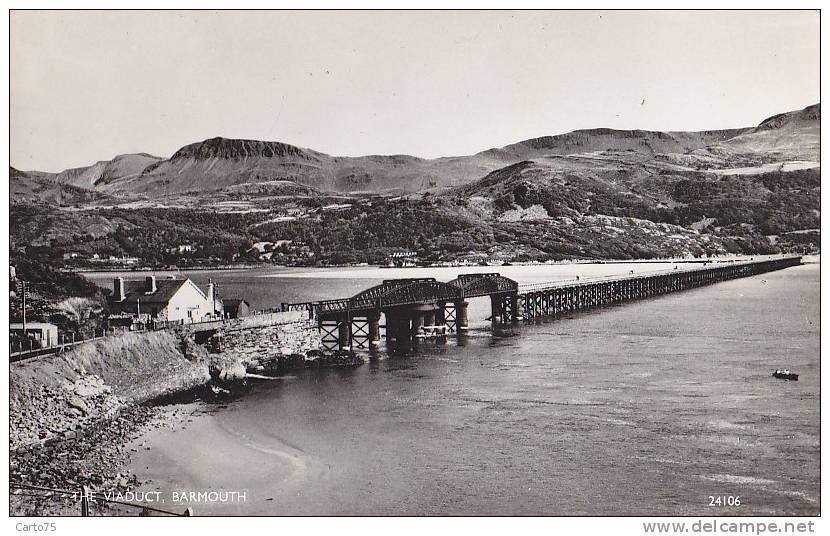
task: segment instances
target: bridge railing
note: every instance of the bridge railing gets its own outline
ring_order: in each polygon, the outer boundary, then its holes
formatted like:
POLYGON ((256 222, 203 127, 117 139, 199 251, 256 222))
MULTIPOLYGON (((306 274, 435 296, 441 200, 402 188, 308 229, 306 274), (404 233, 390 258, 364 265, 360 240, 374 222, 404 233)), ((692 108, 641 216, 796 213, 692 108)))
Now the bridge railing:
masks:
POLYGON ((496 273, 482 274, 468 274, 450 282, 458 291, 447 292, 447 283, 438 282, 433 278, 425 278, 401 280, 388 280, 353 297, 313 302, 291 303, 283 303, 280 309, 284 311, 295 310, 308 310, 311 318, 317 318, 321 315, 338 315, 353 312, 364 313, 368 310, 388 306, 415 304, 427 301, 449 301, 457 299, 517 292, 521 294, 565 287, 585 286, 603 282, 626 281, 663 275, 686 273, 712 270, 718 268, 760 264, 775 261, 801 259, 798 255, 762 259, 706 261, 699 265, 681 267, 675 264, 674 268, 624 274, 617 274, 584 278, 579 277, 568 279, 536 283, 518 284, 496 273), (431 288, 431 294, 427 296, 418 293, 431 288), (490 286, 486 285, 488 278, 495 282, 490 286))
MULTIPOLYGON (((545 290, 563 287, 579 286, 607 282, 620 281, 646 277, 676 273, 680 270, 667 269, 645 272, 622 274, 618 274, 603 276, 597 276, 584 278, 580 277, 546 282, 523 284, 519 284, 519 292, 528 292, 545 290)), ((683 270, 684 273, 692 270, 683 270)))
POLYGON ((716 268, 738 266, 756 265, 764 262, 799 259, 799 256, 785 256, 781 257, 758 260, 736 260, 714 261, 705 262, 700 265, 680 268, 678 265, 670 269, 655 270, 644 272, 636 272, 631 271, 627 274, 617 274, 584 278, 578 277, 569 279, 537 283, 519 284, 519 292, 523 293, 541 291, 563 287, 582 286, 606 282, 622 281, 681 273, 688 273, 711 270, 716 268))

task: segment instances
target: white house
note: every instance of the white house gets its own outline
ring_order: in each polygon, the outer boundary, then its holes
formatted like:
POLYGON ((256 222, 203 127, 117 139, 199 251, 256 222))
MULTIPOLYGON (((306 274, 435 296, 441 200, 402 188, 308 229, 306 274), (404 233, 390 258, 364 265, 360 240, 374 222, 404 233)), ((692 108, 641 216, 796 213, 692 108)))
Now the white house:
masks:
POLYGON ((153 320, 170 321, 198 322, 222 317, 224 307, 221 299, 217 294, 213 282, 209 283, 206 292, 201 289, 190 279, 163 279, 157 280, 155 276, 147 276, 143 282, 139 281, 125 282, 121 276, 114 279, 113 294, 111 301, 111 312, 115 315, 132 315, 153 320))

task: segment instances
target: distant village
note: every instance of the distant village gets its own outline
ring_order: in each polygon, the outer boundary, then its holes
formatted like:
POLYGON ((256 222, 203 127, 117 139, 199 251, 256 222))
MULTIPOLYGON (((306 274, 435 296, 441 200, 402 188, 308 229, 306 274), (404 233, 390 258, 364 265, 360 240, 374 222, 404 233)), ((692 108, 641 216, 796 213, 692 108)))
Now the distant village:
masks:
MULTIPOLYGON (((385 263, 377 265, 381 267, 397 268, 422 266, 429 267, 493 266, 509 264, 511 259, 515 258, 515 252, 503 250, 498 247, 494 247, 488 252, 471 251, 459 254, 452 260, 426 262, 418 256, 417 252, 402 249, 388 253, 385 263)), ((290 240, 257 241, 236 264, 228 266, 248 265, 245 261, 259 263, 267 263, 283 266, 308 266, 313 263, 314 253, 308 245, 290 240)), ((150 270, 139 257, 121 256, 103 256, 96 253, 86 256, 77 252, 69 252, 62 255, 67 265, 83 270, 120 270, 125 269, 150 270)), ((192 265, 187 259, 197 252, 197 246, 190 244, 182 244, 167 250, 171 254, 179 256, 182 261, 181 266, 175 264, 151 267, 153 269, 174 269, 192 265)), ((334 264, 331 266, 369 266, 368 262, 357 263, 334 264)), ((225 266, 211 264, 210 268, 221 268, 225 266)))
MULTIPOLYGON (((287 266, 308 265, 310 260, 314 255, 310 247, 305 244, 288 240, 279 240, 272 242, 266 241, 256 242, 245 254, 234 259, 235 264, 244 264, 248 262, 271 262, 287 266)), ((98 270, 104 269, 143 268, 148 268, 140 257, 128 256, 102 255, 98 253, 85 254, 77 251, 70 251, 63 254, 62 258, 66 265, 74 268, 98 270)), ((181 267, 193 265, 199 249, 196 244, 179 244, 166 250, 173 259, 178 259, 181 267)), ((174 269, 180 266, 175 263, 161 267, 155 265, 154 268, 167 268, 174 269)), ((217 267, 214 263, 211 267, 217 267)))

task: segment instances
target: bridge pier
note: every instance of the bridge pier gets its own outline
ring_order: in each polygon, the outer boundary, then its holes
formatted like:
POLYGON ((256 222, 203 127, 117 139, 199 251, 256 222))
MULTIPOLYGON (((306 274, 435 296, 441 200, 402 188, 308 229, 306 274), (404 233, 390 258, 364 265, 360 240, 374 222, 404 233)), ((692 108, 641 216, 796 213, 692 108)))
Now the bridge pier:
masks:
POLYGON ((494 332, 497 327, 500 321, 501 311, 501 305, 499 297, 495 296, 491 296, 490 300, 491 302, 491 312, 490 316, 491 326, 494 332))
POLYGON ((368 319, 368 329, 369 347, 376 347, 380 345, 380 313, 370 316, 368 319))
POLYGON ((415 313, 411 319, 412 323, 411 334, 411 338, 412 340, 424 338, 423 330, 424 324, 424 315, 415 313))
POLYGON ((423 318, 423 322, 424 326, 435 326, 435 320, 436 316, 435 309, 431 309, 424 312, 423 318))
POLYGON ((468 328, 468 315, 467 308, 469 303, 462 299, 454 302, 456 325, 457 331, 466 331, 468 328))
POLYGON ((350 349, 351 345, 351 319, 345 318, 340 320, 338 326, 338 345, 340 350, 345 350, 350 349))
POLYGON ((434 325, 439 326, 443 326, 447 324, 446 317, 446 302, 439 302, 434 312, 434 325))
MULTIPOLYGON (((383 311, 386 316, 387 332, 387 341, 397 346, 411 345, 418 340, 425 338, 424 325, 435 325, 436 304, 421 304, 409 306, 390 308, 383 311)), ((369 329, 370 334, 374 328, 370 319, 369 329)))
POLYGON ((410 323, 409 319, 400 314, 396 311, 384 311, 386 318, 386 331, 387 343, 397 346, 410 342, 411 332, 410 323))

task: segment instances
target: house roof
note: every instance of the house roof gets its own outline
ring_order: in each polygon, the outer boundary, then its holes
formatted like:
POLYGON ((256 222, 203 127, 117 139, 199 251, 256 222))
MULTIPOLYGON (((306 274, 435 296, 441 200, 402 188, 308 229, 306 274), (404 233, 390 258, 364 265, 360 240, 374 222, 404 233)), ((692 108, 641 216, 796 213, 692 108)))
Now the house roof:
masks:
POLYGON ((190 279, 161 279, 156 281, 156 286, 157 290, 152 294, 146 294, 146 281, 131 281, 126 285, 128 289, 125 300, 120 303, 136 303, 140 301, 141 304, 167 304, 181 287, 187 283, 190 279))
POLYGON ((250 304, 243 298, 225 298, 223 301, 225 307, 230 308, 236 308, 240 306, 242 302, 250 306, 250 304))
MULTIPOLYGON (((42 322, 26 322, 25 326, 27 330, 32 329, 47 329, 58 328, 54 324, 42 322)), ((23 323, 10 323, 10 330, 16 330, 23 329, 23 323)))

